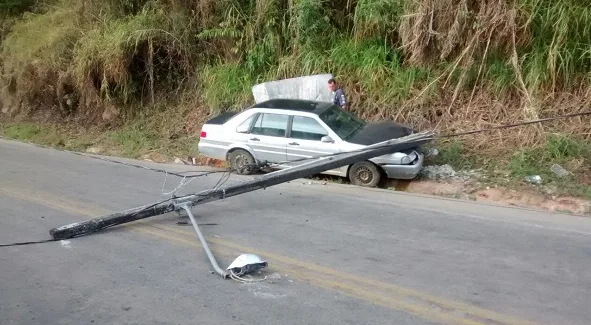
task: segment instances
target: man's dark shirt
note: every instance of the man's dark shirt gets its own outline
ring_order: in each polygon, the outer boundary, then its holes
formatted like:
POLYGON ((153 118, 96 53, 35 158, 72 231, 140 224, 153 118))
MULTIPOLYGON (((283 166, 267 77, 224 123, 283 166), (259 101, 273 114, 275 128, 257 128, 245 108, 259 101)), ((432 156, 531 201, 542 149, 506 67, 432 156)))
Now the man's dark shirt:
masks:
POLYGON ((345 97, 344 91, 340 88, 335 91, 335 96, 333 100, 333 103, 338 106, 341 107, 345 106, 347 103, 345 97))

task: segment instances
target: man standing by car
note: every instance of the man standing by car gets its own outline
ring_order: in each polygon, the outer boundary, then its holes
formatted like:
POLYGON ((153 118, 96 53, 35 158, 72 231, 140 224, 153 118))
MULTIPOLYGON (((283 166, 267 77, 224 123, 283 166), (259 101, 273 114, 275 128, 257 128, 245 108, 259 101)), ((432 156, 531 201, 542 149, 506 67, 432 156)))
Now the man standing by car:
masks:
POLYGON ((346 110, 348 106, 345 96, 344 92, 341 88, 337 86, 335 79, 331 78, 328 82, 329 89, 334 93, 333 104, 334 104, 346 110))

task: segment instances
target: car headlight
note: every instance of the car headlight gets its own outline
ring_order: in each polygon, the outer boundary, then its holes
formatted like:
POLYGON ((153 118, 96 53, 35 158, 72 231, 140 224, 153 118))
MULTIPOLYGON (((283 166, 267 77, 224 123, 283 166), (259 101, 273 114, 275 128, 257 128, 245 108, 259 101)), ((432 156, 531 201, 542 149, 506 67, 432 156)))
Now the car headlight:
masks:
POLYGON ((401 163, 404 164, 410 164, 411 162, 411 160, 409 156, 407 155, 403 157, 402 156, 401 163))

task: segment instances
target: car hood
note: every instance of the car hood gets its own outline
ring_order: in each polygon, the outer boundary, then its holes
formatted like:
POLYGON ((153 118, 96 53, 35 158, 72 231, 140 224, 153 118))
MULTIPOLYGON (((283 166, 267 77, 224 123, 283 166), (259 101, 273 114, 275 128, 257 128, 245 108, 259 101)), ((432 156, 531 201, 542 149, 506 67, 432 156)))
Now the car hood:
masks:
POLYGON ((382 121, 384 122, 368 123, 362 129, 356 132, 353 136, 346 140, 347 142, 362 145, 369 145, 377 143, 410 135, 415 132, 411 128, 391 121, 382 121))

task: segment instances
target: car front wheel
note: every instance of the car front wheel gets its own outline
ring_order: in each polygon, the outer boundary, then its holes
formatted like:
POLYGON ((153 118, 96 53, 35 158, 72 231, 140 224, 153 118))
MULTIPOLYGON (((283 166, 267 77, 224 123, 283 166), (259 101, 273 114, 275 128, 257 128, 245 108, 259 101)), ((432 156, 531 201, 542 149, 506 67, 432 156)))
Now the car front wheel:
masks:
POLYGON ((376 187, 379 183, 381 179, 382 175, 379 169, 379 167, 372 163, 367 161, 362 162, 358 162, 350 167, 348 175, 350 180, 352 184, 359 186, 370 187, 376 187))
POLYGON ((232 171, 238 174, 243 175, 247 175, 251 174, 254 170, 255 160, 253 156, 247 151, 242 149, 236 149, 228 154, 228 160, 230 164, 232 171))

